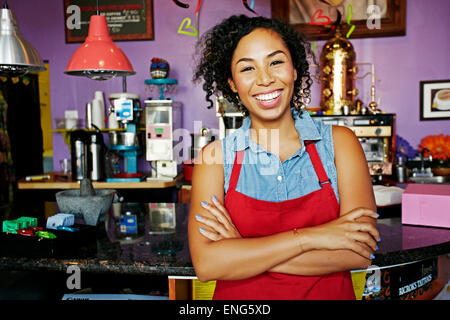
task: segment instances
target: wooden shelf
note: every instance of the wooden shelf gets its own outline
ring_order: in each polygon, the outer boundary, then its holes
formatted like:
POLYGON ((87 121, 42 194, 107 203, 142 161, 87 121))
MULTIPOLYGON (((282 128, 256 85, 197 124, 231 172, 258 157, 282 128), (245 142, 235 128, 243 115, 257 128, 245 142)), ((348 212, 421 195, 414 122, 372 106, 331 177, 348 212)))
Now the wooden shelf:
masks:
MULTIPOLYGON (((83 130, 91 132, 95 132, 97 130, 93 129, 80 128, 78 129, 52 129, 53 132, 65 133, 69 133, 74 131, 77 130, 83 130)), ((118 129, 111 128, 107 128, 105 129, 98 129, 102 132, 108 132, 115 131, 124 132, 127 131, 123 128, 116 128, 118 129)), ((141 131, 145 131, 147 129, 145 128, 137 128, 137 130, 141 131)))
MULTIPOLYGON (((25 181, 25 177, 18 181, 18 189, 25 190, 25 189, 29 190, 34 189, 34 190, 65 189, 80 189, 80 182, 71 180, 63 181, 62 178, 62 174, 57 172, 47 173, 46 174, 50 175, 50 179, 38 181, 25 181)), ((166 188, 175 186, 178 180, 183 178, 183 174, 179 174, 175 179, 170 181, 158 180, 135 182, 92 182, 94 189, 143 189, 166 188)))

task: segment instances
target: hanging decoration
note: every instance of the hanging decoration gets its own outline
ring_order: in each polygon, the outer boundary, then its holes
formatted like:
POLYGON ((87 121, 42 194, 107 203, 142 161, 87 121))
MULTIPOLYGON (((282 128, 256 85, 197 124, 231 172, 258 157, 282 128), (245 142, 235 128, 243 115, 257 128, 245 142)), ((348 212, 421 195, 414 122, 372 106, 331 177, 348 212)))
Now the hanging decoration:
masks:
POLYGON ((252 0, 251 4, 249 7, 248 2, 247 0, 242 0, 244 7, 248 10, 255 14, 257 14, 253 9, 254 4, 254 0, 252 0))
MULTIPOLYGON (((199 12, 201 7, 202 1, 198 0, 197 5, 195 11, 195 26, 191 26, 191 19, 187 17, 188 18, 184 18, 181 24, 178 29, 178 33, 193 36, 197 36, 198 39, 199 35, 199 12)), ((182 1, 177 0, 173 0, 174 3, 178 6, 182 8, 187 9, 190 7, 189 4, 181 2, 182 1)))
POLYGON ((347 32, 346 37, 348 39, 354 30, 356 26, 351 24, 352 11, 352 7, 350 3, 347 8, 347 24, 351 26, 349 31, 347 32))
POLYGON ((199 31, 198 33, 199 27, 199 12, 201 5, 201 0, 198 0, 197 6, 195 12, 195 24, 197 32, 197 40, 199 37, 199 31))
POLYGON ((183 8, 187 8, 185 9, 189 8, 189 4, 184 3, 178 0, 173 0, 174 3, 178 6, 183 8))

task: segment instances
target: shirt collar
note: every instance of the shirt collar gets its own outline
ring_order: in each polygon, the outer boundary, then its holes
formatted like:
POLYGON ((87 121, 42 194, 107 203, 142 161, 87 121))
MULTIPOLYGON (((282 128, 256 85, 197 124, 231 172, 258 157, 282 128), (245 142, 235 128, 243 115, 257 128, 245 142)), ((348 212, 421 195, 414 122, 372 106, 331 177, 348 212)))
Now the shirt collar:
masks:
MULTIPOLYGON (((291 111, 293 117, 295 121, 295 128, 296 128, 303 146, 305 140, 321 140, 322 137, 314 121, 308 113, 308 112, 304 110, 298 111, 292 107, 291 111)), ((233 133, 231 138, 234 140, 231 147, 235 151, 240 151, 249 148, 255 153, 260 152, 266 151, 263 147, 257 144, 253 141, 250 138, 251 119, 248 115, 244 120, 242 126, 233 133)))

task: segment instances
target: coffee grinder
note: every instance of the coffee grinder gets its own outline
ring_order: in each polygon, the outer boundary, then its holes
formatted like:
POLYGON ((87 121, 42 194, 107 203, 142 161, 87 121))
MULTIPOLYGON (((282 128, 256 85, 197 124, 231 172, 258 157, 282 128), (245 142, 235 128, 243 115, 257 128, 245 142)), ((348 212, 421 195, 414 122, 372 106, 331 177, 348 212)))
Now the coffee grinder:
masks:
POLYGON ((155 180, 172 180, 177 176, 178 170, 177 155, 174 154, 174 145, 173 136, 174 130, 181 128, 181 105, 165 97, 165 92, 173 92, 178 82, 177 79, 161 78, 155 79, 148 79, 144 81, 150 90, 158 89, 160 95, 158 100, 149 99, 144 101, 145 105, 146 118, 146 160, 151 162, 151 176, 146 178, 148 181, 155 180))
POLYGON ((137 124, 141 113, 140 97, 136 94, 123 92, 119 93, 110 94, 109 99, 111 105, 109 115, 114 111, 117 121, 125 126, 125 132, 117 131, 111 131, 109 135, 109 150, 117 153, 124 158, 124 172, 116 174, 114 174, 106 179, 107 182, 140 182, 143 178, 143 174, 137 172, 137 157, 142 154, 142 149, 139 143, 137 128, 137 124))

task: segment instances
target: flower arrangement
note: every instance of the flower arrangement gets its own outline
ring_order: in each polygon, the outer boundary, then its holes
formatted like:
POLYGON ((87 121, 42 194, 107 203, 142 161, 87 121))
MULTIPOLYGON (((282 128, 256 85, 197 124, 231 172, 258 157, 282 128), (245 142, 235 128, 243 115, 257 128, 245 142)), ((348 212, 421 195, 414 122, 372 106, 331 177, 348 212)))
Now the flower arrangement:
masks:
POLYGON ((411 146, 407 140, 403 138, 398 135, 396 135, 396 158, 401 158, 405 161, 412 159, 417 155, 418 151, 411 146))
POLYGON ((437 168, 450 168, 450 135, 439 134, 441 135, 430 135, 423 138, 419 146, 419 151, 424 151, 424 155, 427 156, 431 155, 433 159, 432 163, 432 167, 437 168))

